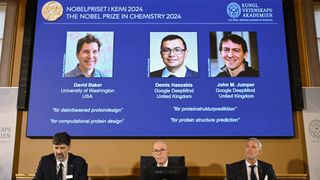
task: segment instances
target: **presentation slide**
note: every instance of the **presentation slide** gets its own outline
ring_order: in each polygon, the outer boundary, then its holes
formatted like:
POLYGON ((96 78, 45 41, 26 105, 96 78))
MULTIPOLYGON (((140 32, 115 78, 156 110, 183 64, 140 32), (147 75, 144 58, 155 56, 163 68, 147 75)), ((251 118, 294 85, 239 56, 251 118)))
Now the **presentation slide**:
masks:
POLYGON ((293 137, 294 133, 283 15, 282 0, 267 1, 263 0, 200 0, 103 0, 38 0, 34 45, 29 109, 28 114, 27 137, 50 137, 56 132, 66 131, 75 137, 137 138, 170 137, 210 138, 221 137, 293 137))

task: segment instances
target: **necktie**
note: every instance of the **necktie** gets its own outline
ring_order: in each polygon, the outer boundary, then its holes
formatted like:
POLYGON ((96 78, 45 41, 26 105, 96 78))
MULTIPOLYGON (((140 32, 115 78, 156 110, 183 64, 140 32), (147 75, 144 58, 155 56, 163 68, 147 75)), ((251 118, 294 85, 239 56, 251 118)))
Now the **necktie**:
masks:
POLYGON ((167 76, 170 78, 176 78, 176 76, 171 74, 172 75, 167 76))
POLYGON ((57 176, 57 180, 62 180, 63 174, 63 165, 61 162, 59 165, 59 170, 57 176))
POLYGON ((249 166, 251 169, 251 175, 250 173, 251 177, 251 180, 257 180, 256 173, 255 175, 254 168, 257 166, 255 165, 251 165, 249 166))

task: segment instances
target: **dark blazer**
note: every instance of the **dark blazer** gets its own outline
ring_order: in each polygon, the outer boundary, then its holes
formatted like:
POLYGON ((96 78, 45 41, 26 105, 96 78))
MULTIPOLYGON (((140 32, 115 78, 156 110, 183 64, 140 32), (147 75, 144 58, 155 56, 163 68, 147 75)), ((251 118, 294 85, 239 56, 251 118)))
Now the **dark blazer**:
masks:
MULTIPOLYGON (((34 180, 56 180, 56 159, 53 153, 48 155, 41 157, 37 170, 33 179, 34 180)), ((73 175, 73 176, 72 180, 88 180, 87 172, 88 168, 88 166, 86 162, 82 157, 73 155, 74 154, 69 153, 68 161, 67 174, 68 175, 73 175)))
MULTIPOLYGON (((198 72, 192 70, 187 67, 186 66, 187 70, 185 76, 186 77, 198 77, 198 72)), ((164 69, 166 68, 162 68, 162 69, 155 71, 154 71, 150 73, 150 77, 161 77, 164 69)))
MULTIPOLYGON (((227 173, 227 180, 247 180, 247 173, 245 160, 241 160, 241 161, 226 165, 227 173)), ((259 178, 260 180, 264 180, 264 179, 266 175, 268 176, 268 180, 276 180, 276 178, 272 165, 268 163, 258 160, 258 168, 259 178)))

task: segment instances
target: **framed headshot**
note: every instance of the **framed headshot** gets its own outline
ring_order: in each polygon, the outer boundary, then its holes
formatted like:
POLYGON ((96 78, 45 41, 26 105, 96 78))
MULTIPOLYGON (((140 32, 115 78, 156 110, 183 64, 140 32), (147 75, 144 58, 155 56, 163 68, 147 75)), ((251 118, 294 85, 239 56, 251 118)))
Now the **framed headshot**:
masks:
POLYGON ((114 32, 67 32, 66 43, 66 50, 63 63, 63 72, 62 76, 67 78, 70 77, 81 77, 104 78, 111 78, 113 74, 113 62, 114 40, 114 32))
POLYGON ((258 50, 257 45, 257 36, 256 32, 210 32, 210 47, 209 70, 209 77, 258 77, 259 75, 258 50))
POLYGON ((149 66, 148 71, 149 77, 167 78, 168 77, 181 78, 198 77, 198 63, 197 40, 197 32, 150 32, 150 53, 149 66))

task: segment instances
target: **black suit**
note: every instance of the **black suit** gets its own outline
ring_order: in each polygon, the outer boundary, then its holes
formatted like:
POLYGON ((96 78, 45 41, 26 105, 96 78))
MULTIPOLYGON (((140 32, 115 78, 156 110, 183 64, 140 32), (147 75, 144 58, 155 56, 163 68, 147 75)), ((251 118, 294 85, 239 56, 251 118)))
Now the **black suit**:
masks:
MULTIPOLYGON (((198 72, 192 70, 187 67, 186 66, 187 70, 185 76, 186 78, 193 77, 198 77, 198 72)), ((161 77, 163 72, 165 68, 163 68, 161 69, 150 73, 150 77, 161 77)))
MULTIPOLYGON (((56 168, 57 164, 56 163, 56 159, 53 153, 42 157, 39 163, 35 176, 32 180, 56 180, 57 169, 56 168)), ((67 175, 71 175, 73 176, 72 180, 88 180, 87 172, 88 168, 88 166, 86 162, 82 157, 73 155, 74 154, 69 153, 68 158, 68 160, 67 175)))
MULTIPOLYGON (((227 164, 227 180, 247 180, 247 169, 246 165, 245 160, 241 160, 241 161, 230 164, 227 164)), ((268 163, 258 160, 258 166, 259 180, 264 180, 264 179, 266 175, 268 176, 268 180, 276 180, 276 178, 272 165, 268 163)))

